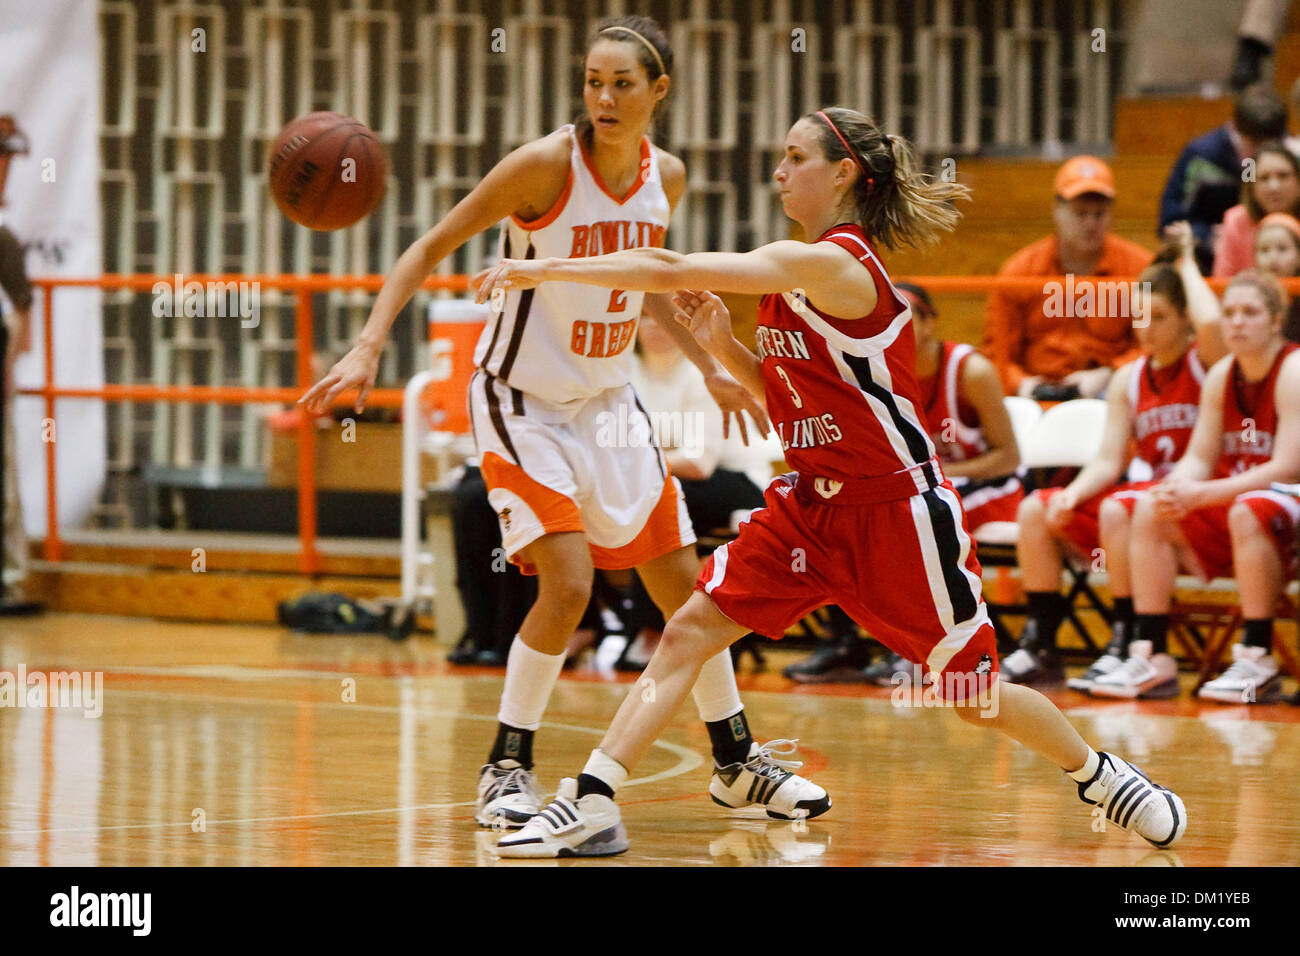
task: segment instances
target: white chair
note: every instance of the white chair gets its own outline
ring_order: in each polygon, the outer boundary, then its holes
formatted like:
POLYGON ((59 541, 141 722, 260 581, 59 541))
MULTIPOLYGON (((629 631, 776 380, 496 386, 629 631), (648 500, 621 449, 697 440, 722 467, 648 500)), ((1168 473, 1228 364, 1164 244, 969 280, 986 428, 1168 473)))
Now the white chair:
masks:
POLYGON ((1040 404, 1029 397, 1009 396, 1004 399, 1004 404, 1010 418, 1014 436, 1021 454, 1023 456, 1034 430, 1044 413, 1040 404))
POLYGON ((1076 399, 1056 405, 1044 412, 1032 431, 1025 446, 1021 447, 1023 465, 1029 468, 1082 467, 1095 458, 1100 450, 1106 417, 1106 403, 1100 399, 1076 399))

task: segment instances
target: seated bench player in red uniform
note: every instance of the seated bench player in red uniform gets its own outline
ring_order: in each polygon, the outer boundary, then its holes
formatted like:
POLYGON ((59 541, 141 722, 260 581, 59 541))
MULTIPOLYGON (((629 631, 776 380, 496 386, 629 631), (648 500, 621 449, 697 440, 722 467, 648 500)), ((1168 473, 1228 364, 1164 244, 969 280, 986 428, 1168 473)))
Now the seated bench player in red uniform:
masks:
MULTIPOLYGON (((1103 655, 1083 674, 1070 680, 1069 687, 1087 692, 1124 662, 1132 635, 1133 610, 1126 521, 1118 520, 1111 507, 1125 519, 1132 506, 1131 490, 1164 476, 1181 456, 1192 434, 1204 371, 1227 351, 1219 330, 1217 301, 1197 269, 1192 244, 1187 240, 1180 249, 1170 249, 1138 277, 1139 294, 1132 299, 1134 333, 1144 353, 1118 370, 1107 387, 1107 410, 1102 445, 1096 457, 1064 488, 1040 489, 1024 499, 1019 512, 1018 560, 1030 610, 1018 649, 1001 662, 1002 679, 1024 683, 1060 682, 1064 677, 1057 650, 1057 632, 1069 608, 1060 589, 1065 555, 1088 566, 1104 563, 1115 610, 1112 637, 1103 655), (1207 308, 1200 296, 1214 301, 1207 308), (1177 269, 1167 260, 1177 257, 1177 269)), ((1168 678, 1175 678, 1172 660, 1160 660, 1162 678, 1144 689, 1159 694, 1168 678)))
POLYGON ((1243 639, 1233 649, 1233 663, 1224 674, 1200 688, 1202 698, 1235 703, 1263 702, 1280 690, 1278 666, 1271 654, 1275 605, 1286 581, 1295 571, 1294 541, 1300 506, 1293 498, 1269 490, 1271 483, 1300 480, 1300 349, 1281 337, 1286 296, 1273 278, 1262 273, 1242 272, 1231 281, 1222 300, 1222 331, 1231 354, 1209 370, 1203 385, 1198 419, 1185 455, 1163 481, 1138 497, 1132 520, 1130 554, 1141 557, 1143 573, 1134 577, 1136 640, 1150 641, 1153 653, 1163 653, 1179 563, 1206 579, 1235 573, 1245 624, 1243 639))
MULTIPOLYGON (((504 260, 486 274, 480 297, 556 279, 622 289, 709 289, 763 294, 757 324, 758 357, 734 339, 727 310, 712 292, 680 292, 675 299, 695 338, 757 396, 763 396, 794 473, 772 480, 761 508, 706 562, 691 598, 670 620, 653 658, 579 777, 564 780, 555 799, 519 831, 496 844, 501 856, 596 856, 623 852, 629 845, 614 795, 678 709, 704 661, 752 629, 775 638, 812 609, 834 601, 882 642, 933 673, 935 692, 973 726, 999 729, 1068 772, 1083 802, 1101 806, 1108 820, 1164 848, 1175 844, 1187 824, 1182 800, 1118 757, 1093 751, 1054 704, 1032 688, 996 682, 995 634, 981 596, 980 570, 956 492, 944 477, 921 416, 910 310, 877 257, 874 246, 928 243, 957 222, 953 201, 966 195, 965 186, 934 181, 918 170, 911 147, 852 109, 828 108, 801 117, 788 133, 775 176, 785 211, 813 242, 778 241, 748 253, 677 253, 659 249, 630 250, 588 259, 504 260)), ((778 807, 788 780, 780 770, 761 783, 778 807)), ((825 809, 794 804, 786 815, 825 809)))

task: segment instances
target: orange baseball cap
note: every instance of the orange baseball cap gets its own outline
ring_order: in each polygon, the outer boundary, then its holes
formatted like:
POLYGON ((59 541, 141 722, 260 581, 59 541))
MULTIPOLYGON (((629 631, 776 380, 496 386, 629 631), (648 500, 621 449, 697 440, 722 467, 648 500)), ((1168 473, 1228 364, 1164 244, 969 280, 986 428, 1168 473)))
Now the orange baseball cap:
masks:
POLYGON ((1058 171, 1054 183, 1055 194, 1062 199, 1071 200, 1087 193, 1096 193, 1113 199, 1115 195, 1114 181, 1111 169, 1104 161, 1092 156, 1076 156, 1065 162, 1058 171))

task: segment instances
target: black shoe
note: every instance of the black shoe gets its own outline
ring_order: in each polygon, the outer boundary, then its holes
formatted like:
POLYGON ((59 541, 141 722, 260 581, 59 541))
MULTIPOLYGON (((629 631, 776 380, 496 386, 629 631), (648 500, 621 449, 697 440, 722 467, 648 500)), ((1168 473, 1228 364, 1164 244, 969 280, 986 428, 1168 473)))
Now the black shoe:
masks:
POLYGON ((863 669, 869 662, 869 644, 855 637, 851 641, 840 642, 821 648, 806 659, 787 666, 782 673, 786 678, 803 683, 838 682, 860 682, 864 680, 863 669))
POLYGON ((507 664, 506 655, 493 648, 488 648, 477 652, 474 656, 472 663, 478 666, 503 667, 507 664))
POLYGON ((1000 662, 1000 679, 1008 682, 1020 684, 1041 684, 1060 683, 1066 678, 1056 647, 1043 647, 1038 634, 1038 622, 1032 618, 1026 623, 1017 649, 1000 662))
MULTIPOLYGON (((890 652, 886 654, 876 662, 863 670, 863 680, 876 686, 889 687, 896 686, 902 682, 895 675, 904 675, 908 681, 913 680, 916 673, 915 665, 899 654, 890 652)), ((932 681, 928 672, 921 678, 923 685, 927 685, 932 681)))
POLYGON ((458 642, 446 658, 448 663, 460 666, 474 664, 478 650, 472 637, 467 632, 458 642))

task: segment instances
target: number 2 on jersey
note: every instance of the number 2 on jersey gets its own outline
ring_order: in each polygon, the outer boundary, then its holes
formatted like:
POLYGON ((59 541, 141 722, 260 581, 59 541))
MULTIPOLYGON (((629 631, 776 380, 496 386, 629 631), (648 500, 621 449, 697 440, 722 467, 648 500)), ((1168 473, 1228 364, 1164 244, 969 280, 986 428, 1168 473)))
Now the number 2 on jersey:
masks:
POLYGON ((803 403, 801 397, 794 387, 784 369, 779 365, 775 365, 774 368, 776 372, 785 384, 791 395, 795 408, 803 408, 803 403))
POLYGON ((621 312, 626 311, 627 301, 627 294, 626 290, 616 289, 611 289, 609 303, 607 308, 607 312, 621 312))

